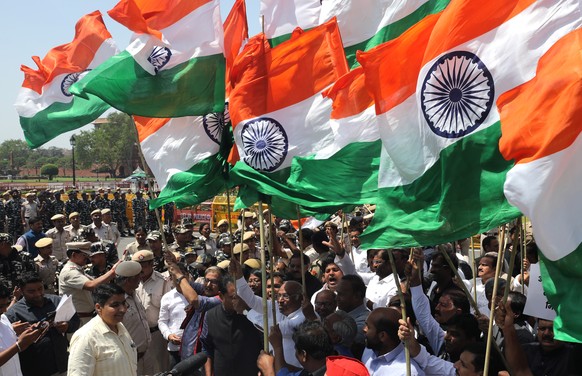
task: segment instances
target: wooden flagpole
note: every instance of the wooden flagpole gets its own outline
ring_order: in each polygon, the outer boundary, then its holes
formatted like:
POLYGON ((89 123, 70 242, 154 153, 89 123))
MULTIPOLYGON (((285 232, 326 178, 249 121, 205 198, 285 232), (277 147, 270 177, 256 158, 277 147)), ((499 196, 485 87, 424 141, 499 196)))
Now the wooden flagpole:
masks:
POLYGON ((493 323, 495 310, 495 303, 497 295, 499 277, 504 256, 504 252, 506 245, 505 226, 503 226, 501 230, 502 246, 498 253, 498 255, 495 273, 490 310, 490 314, 488 326, 486 347, 485 362, 484 367, 483 376, 488 376, 489 370, 491 351, 493 339, 492 336, 493 323))
POLYGON ((300 209, 299 205, 296 205, 297 215, 298 221, 299 243, 300 259, 301 271, 301 275, 302 291, 304 296, 306 297, 307 295, 306 289, 305 270, 305 266, 303 260, 304 256, 303 249, 303 237, 301 229, 302 229, 301 220, 300 209))
MULTIPOLYGON (((394 258, 391 250, 386 250, 388 254, 392 272, 395 281, 400 302, 401 313, 402 319, 406 322, 407 318, 406 313, 406 309, 404 297, 401 286, 399 280, 398 273, 396 272, 396 268, 394 258)), ((406 376, 411 376, 411 366, 410 353, 409 348, 407 343, 404 343, 405 349, 406 371, 406 376)))
POLYGON ((260 230, 261 263, 262 294, 263 316, 263 333, 264 351, 267 352, 269 351, 268 331, 268 306, 267 301, 266 278, 266 252, 264 227, 263 214, 263 205, 262 200, 258 202, 259 207, 258 214, 258 218, 260 230))

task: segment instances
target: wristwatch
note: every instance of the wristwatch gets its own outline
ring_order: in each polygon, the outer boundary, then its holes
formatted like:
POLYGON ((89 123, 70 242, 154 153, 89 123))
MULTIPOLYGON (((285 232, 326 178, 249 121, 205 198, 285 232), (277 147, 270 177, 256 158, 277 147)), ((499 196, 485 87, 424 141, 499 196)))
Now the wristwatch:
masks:
POLYGON ((183 275, 184 276, 179 277, 176 281, 177 285, 180 285, 181 281, 187 277, 183 275))

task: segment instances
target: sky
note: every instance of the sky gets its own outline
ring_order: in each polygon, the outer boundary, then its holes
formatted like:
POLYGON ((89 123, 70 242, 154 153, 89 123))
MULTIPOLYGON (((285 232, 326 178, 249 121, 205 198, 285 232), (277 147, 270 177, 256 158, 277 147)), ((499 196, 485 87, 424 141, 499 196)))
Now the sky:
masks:
MULTIPOLYGON (((118 0, 32 0, 28 1, 10 1, 3 5, 3 10, 0 14, 0 21, 5 31, 4 54, 0 60, 1 83, 0 100, 0 143, 9 139, 18 139, 25 140, 14 105, 15 100, 25 75, 20 70, 20 66, 24 64, 32 68, 37 68, 31 58, 35 55, 43 58, 50 49, 62 44, 68 43, 74 38, 74 28, 77 21, 83 16, 96 10, 101 11, 105 24, 115 40, 120 50, 126 48, 132 33, 108 16, 107 11, 115 6, 118 0)), ((259 0, 247 0, 248 22, 251 36, 259 32, 259 0)), ((91 129, 91 124, 77 130, 66 133, 47 143, 43 147, 55 146, 65 148, 70 148, 69 138, 72 134, 81 130, 91 129)), ((221 15, 224 20, 233 4, 234 0, 221 0, 221 15)))

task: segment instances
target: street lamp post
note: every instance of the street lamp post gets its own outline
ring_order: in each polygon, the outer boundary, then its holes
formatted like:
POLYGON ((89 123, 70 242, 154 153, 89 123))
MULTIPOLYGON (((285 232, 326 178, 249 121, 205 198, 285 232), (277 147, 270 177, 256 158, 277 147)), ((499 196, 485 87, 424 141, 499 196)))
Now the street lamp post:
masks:
POLYGON ((73 187, 76 188, 76 179, 75 152, 76 139, 74 134, 73 134, 70 139, 70 143, 72 147, 72 167, 73 183, 73 187))

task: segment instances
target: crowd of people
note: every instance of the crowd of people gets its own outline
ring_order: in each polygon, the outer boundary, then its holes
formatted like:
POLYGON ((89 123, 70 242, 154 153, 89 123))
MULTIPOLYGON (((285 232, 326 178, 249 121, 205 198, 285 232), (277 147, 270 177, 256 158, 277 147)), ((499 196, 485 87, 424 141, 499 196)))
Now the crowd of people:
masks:
POLYGON ((70 192, 72 199, 61 205, 59 192, 51 193, 55 199, 31 191, 23 201, 14 190, 3 206, 6 215, 5 230, 0 236, 0 376, 87 375, 154 375, 169 371, 185 360, 203 354, 208 358, 185 375, 407 375, 405 347, 409 350, 411 375, 484 375, 490 309, 494 309, 492 328, 493 345, 488 360, 489 375, 576 375, 572 365, 578 347, 554 339, 552 321, 524 315, 530 265, 537 263, 537 247, 531 234, 524 243, 517 235, 505 241, 496 234, 483 234, 478 261, 473 266, 467 255, 468 239, 416 249, 361 249, 359 238, 371 217, 355 212, 336 216, 314 228, 294 228, 290 220, 278 218, 265 211, 262 224, 251 210, 241 214, 236 232, 225 219, 217 223, 214 232, 208 223, 149 226, 146 201, 133 203, 135 221, 132 229, 135 240, 118 252, 119 238, 130 229, 119 213, 115 201, 99 193, 91 202, 70 192), (61 301, 70 297, 76 312, 68 321, 55 321, 55 312, 61 301), (506 261, 513 252, 518 261, 511 271, 506 261), (497 264, 505 265, 494 289, 497 264), (265 235, 263 250, 260 241, 261 226, 265 235), (14 214, 17 201, 20 216, 17 222, 14 214), (268 332, 268 344, 264 344, 264 331, 268 332), (516 244, 527 243, 524 251, 516 244), (260 262, 264 250, 266 265, 260 262), (403 321, 402 306, 408 318, 403 321))

